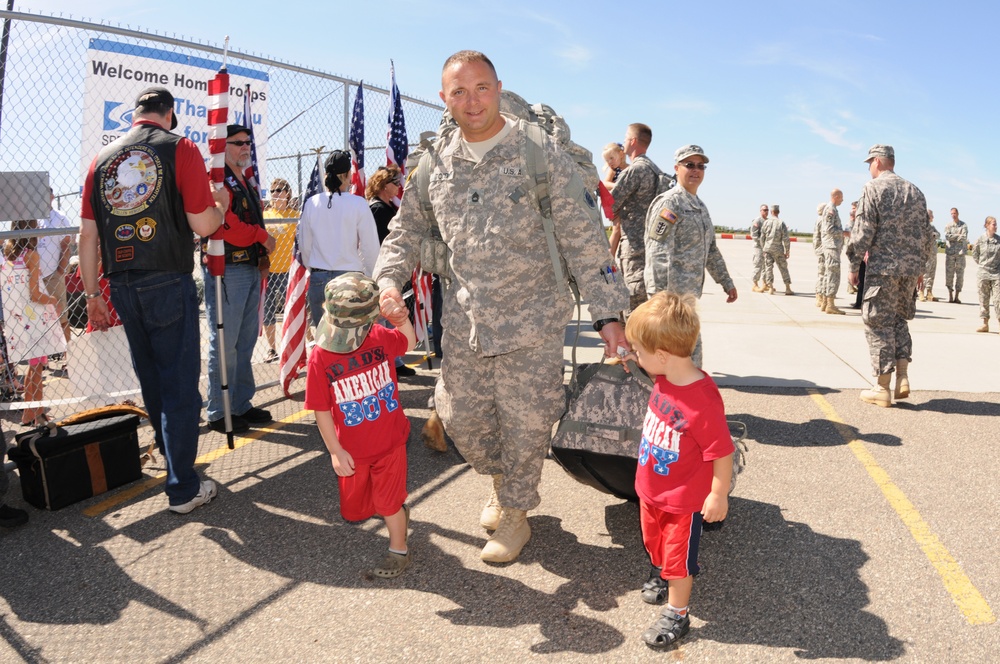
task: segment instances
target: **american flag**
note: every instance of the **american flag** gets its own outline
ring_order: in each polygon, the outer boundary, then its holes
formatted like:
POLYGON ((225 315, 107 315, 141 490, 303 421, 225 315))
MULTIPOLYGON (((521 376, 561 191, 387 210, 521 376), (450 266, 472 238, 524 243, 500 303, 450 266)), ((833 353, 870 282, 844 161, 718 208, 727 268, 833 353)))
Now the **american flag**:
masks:
MULTIPOLYGON (((391 109, 388 118, 387 145, 387 165, 394 165, 399 168, 401 175, 405 177, 405 164, 408 154, 408 142, 400 94, 395 78, 394 65, 391 60, 391 109)), ((399 204, 398 199, 394 203, 399 204)))
MULTIPOLYGON (((227 70, 223 65, 213 79, 208 82, 209 108, 208 116, 210 164, 210 178, 216 191, 224 188, 225 153, 226 149, 229 96, 229 78, 227 70)), ((206 266, 210 275, 217 277, 224 275, 225 263, 223 234, 224 230, 222 226, 209 238, 206 255, 206 266)))
POLYGON ((350 192, 361 197, 365 197, 366 179, 364 168, 364 115, 363 82, 359 82, 353 107, 349 140, 349 144, 352 162, 350 192))
MULTIPOLYGON (((306 365, 305 340, 306 324, 306 296, 309 284, 309 271, 303 264, 297 237, 293 251, 293 258, 290 268, 279 348, 280 352, 279 376, 284 394, 291 399, 290 384, 299 375, 299 371, 306 365)), ((321 191, 321 185, 319 156, 318 156, 303 198, 303 203, 321 191)))

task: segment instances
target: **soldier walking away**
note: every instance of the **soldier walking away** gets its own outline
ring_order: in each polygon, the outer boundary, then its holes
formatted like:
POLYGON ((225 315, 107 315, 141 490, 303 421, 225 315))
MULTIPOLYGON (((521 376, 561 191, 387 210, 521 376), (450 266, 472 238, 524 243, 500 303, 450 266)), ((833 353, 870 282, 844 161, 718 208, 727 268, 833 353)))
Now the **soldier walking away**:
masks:
POLYGON ((764 289, 759 285, 762 275, 764 263, 763 248, 761 238, 761 231, 763 224, 769 215, 769 210, 767 204, 761 204, 759 216, 752 221, 750 227, 750 233, 753 246, 753 283, 752 292, 763 292, 764 289))
POLYGON ((946 256, 946 284, 949 294, 949 302, 961 304, 959 296, 963 286, 966 263, 966 256, 968 245, 968 226, 960 220, 957 208, 952 208, 950 212, 952 221, 945 226, 946 256))
POLYGON ((934 216, 932 211, 928 211, 931 227, 932 243, 925 267, 923 278, 923 289, 920 296, 921 301, 935 302, 938 300, 933 295, 933 286, 936 274, 938 247, 938 243, 941 237, 940 234, 933 225, 934 216))
POLYGON ((838 189, 834 189, 831 193, 830 203, 826 204, 820 217, 822 250, 824 263, 824 282, 823 291, 824 303, 821 310, 828 314, 845 315, 844 311, 836 307, 835 300, 840 284, 841 270, 841 254, 844 243, 844 232, 837 208, 843 201, 843 193, 838 189))
POLYGON ((868 260, 862 314, 873 370, 876 381, 872 388, 861 392, 860 400, 882 407, 891 407, 893 397, 903 400, 909 396, 908 366, 912 358, 912 342, 907 321, 914 318, 918 283, 930 244, 929 219, 924 195, 917 187, 894 173, 894 151, 892 146, 877 144, 870 148, 866 161, 872 179, 865 184, 859 200, 855 225, 846 251, 851 265, 850 281, 857 284, 859 265, 867 252, 868 260), (890 390, 893 371, 897 374, 894 395, 890 390))
POLYGON ((997 317, 1000 321, 1000 238, 996 237, 997 221, 995 217, 990 216, 986 218, 984 226, 986 233, 979 237, 973 248, 972 257, 978 265, 977 275, 980 310, 980 317, 984 324, 975 331, 985 333, 989 331, 989 314, 991 305, 997 317))
POLYGON ((787 264, 787 260, 790 255, 790 240, 787 226, 779 217, 780 209, 778 205, 772 205, 770 218, 766 220, 762 226, 762 242, 765 262, 764 271, 765 291, 774 294, 774 265, 777 264, 785 287, 785 295, 795 295, 791 289, 791 282, 787 264))
POLYGON ((479 474, 492 476, 492 495, 478 517, 483 528, 494 531, 480 554, 483 561, 499 563, 515 560, 532 534, 526 513, 540 503, 538 488, 553 425, 564 410, 563 365, 564 331, 574 308, 564 273, 558 274, 542 227, 550 221, 554 227, 553 247, 576 280, 610 356, 621 346, 628 348, 619 316, 629 299, 622 281, 614 278, 609 248, 594 202, 574 160, 540 129, 500 110, 501 83, 491 62, 483 53, 462 50, 448 58, 443 67, 441 96, 457 127, 444 130, 427 149, 405 184, 403 201, 381 250, 374 272, 383 306, 388 299, 402 304, 400 289, 423 256, 449 256, 444 265, 425 266, 446 273, 442 316, 444 357, 435 391, 435 408, 460 453, 479 474), (529 142, 540 149, 547 167, 551 216, 543 216, 533 174, 524 167, 529 142), (428 182, 430 209, 423 209, 418 186, 428 182))
POLYGON ((817 279, 815 288, 816 306, 822 309, 825 307, 825 301, 824 292, 826 276, 825 267, 825 261, 823 253, 822 226, 823 214, 826 207, 826 202, 817 205, 817 218, 814 225, 813 242, 814 252, 817 258, 817 279))

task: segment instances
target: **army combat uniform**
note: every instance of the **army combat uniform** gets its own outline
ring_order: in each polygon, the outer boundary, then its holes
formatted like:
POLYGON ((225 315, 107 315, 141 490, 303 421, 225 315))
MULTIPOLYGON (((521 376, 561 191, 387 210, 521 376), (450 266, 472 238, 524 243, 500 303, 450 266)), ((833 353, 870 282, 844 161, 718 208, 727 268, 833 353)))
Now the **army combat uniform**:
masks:
POLYGON ((821 226, 821 239, 825 278, 823 293, 827 298, 835 298, 838 291, 841 279, 841 253, 843 249, 844 241, 843 227, 837 208, 831 203, 827 203, 820 218, 821 226))
POLYGON ((817 279, 815 288, 815 292, 817 296, 817 306, 823 307, 824 303, 823 298, 825 294, 826 274, 824 253, 823 252, 823 238, 822 234, 823 230, 822 226, 823 218, 821 213, 817 218, 814 226, 813 243, 814 252, 817 258, 817 279))
POLYGON ((857 272, 866 251, 868 255, 862 311, 874 377, 892 373, 898 360, 912 360, 912 344, 907 321, 914 318, 918 278, 923 272, 931 238, 928 212, 924 196, 917 187, 892 172, 885 172, 865 184, 858 205, 855 223, 847 250, 852 272, 857 272))
MULTIPOLYGON (((456 129, 437 140, 430 154, 429 195, 443 242, 450 248, 450 269, 444 286, 442 319, 444 356, 434 404, 458 450, 478 473, 504 476, 496 492, 503 507, 529 511, 538 505, 542 463, 548 451, 552 426, 565 408, 562 352, 565 326, 569 322, 574 304, 566 283, 558 283, 543 228, 543 219, 528 176, 524 122, 505 114, 509 131, 478 161, 456 129)), ((571 158, 545 136, 544 145, 548 168, 552 216, 559 255, 577 282, 594 320, 617 318, 628 302, 627 290, 611 269, 608 242, 599 220, 596 205, 571 158)), ((375 278, 382 289, 404 285, 420 258, 421 243, 430 240, 433 227, 420 208, 415 176, 408 179, 402 206, 392 222, 375 269, 375 278)))
POLYGON ((764 269, 764 282, 769 289, 773 288, 774 278, 774 265, 777 264, 787 291, 791 282, 787 264, 786 254, 790 253, 790 240, 786 224, 773 214, 764 223, 761 230, 765 264, 764 269))
POLYGON ((923 280, 924 295, 922 299, 928 301, 935 301, 933 298, 933 287, 936 274, 938 247, 938 243, 940 240, 940 234, 932 224, 930 230, 932 238, 932 243, 927 259, 924 271, 923 280))
MULTIPOLYGON (((680 294, 692 294, 699 298, 702 296, 706 270, 726 293, 735 288, 722 255, 717 246, 713 224, 707 208, 700 198, 678 186, 657 196, 650 206, 647 218, 645 249, 646 263, 644 274, 645 289, 650 296, 659 291, 665 290, 680 294)), ((701 339, 700 335, 692 358, 696 366, 701 367, 702 361, 701 339)))
POLYGON ((978 265, 977 275, 980 309, 980 318, 987 322, 990 316, 990 306, 992 306, 996 316, 1000 321, 1000 237, 995 234, 992 238, 985 232, 973 246, 972 257, 978 265))
POLYGON ((750 229, 750 233, 753 246, 753 256, 752 260, 753 270, 753 275, 752 280, 755 285, 760 281, 763 271, 764 261, 761 231, 765 219, 759 216, 751 222, 750 229))
POLYGON ((946 286, 949 292, 949 301, 956 300, 963 286, 968 242, 968 226, 960 220, 956 223, 950 223, 945 226, 946 254, 946 286))
POLYGON ((659 185, 658 170, 650 159, 643 154, 634 158, 630 165, 619 177, 612 192, 614 198, 613 211, 615 218, 620 220, 622 234, 617 256, 625 284, 628 289, 630 298, 628 311, 629 313, 648 299, 643 283, 643 274, 645 262, 644 237, 646 214, 650 204, 656 195, 659 185))

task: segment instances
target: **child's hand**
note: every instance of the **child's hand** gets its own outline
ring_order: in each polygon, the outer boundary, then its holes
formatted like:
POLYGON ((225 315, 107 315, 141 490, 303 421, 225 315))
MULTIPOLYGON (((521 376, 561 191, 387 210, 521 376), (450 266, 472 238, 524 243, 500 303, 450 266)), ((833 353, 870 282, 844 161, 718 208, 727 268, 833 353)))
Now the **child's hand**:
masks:
POLYGON ((331 454, 333 468, 338 476, 352 476, 355 472, 355 466, 353 458, 347 451, 342 448, 339 451, 331 454))
POLYGON ((706 499, 702 509, 703 521, 709 523, 721 521, 725 518, 728 512, 728 495, 724 494, 719 494, 712 492, 706 499))
POLYGON ((408 319, 408 311, 405 306, 393 299, 386 298, 380 305, 380 314, 389 321, 394 327, 398 327, 404 324, 408 319))

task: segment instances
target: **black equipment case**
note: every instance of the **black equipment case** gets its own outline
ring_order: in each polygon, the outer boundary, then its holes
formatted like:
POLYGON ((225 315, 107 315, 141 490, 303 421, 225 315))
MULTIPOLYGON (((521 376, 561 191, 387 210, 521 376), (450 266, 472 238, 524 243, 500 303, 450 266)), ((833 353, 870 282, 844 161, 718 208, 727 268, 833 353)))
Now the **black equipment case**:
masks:
POLYGON ((138 415, 124 415, 53 428, 43 427, 16 435, 17 445, 9 450, 8 456, 18 467, 22 492, 25 501, 39 508, 55 510, 136 480, 142 476, 137 431, 139 420, 138 415))

